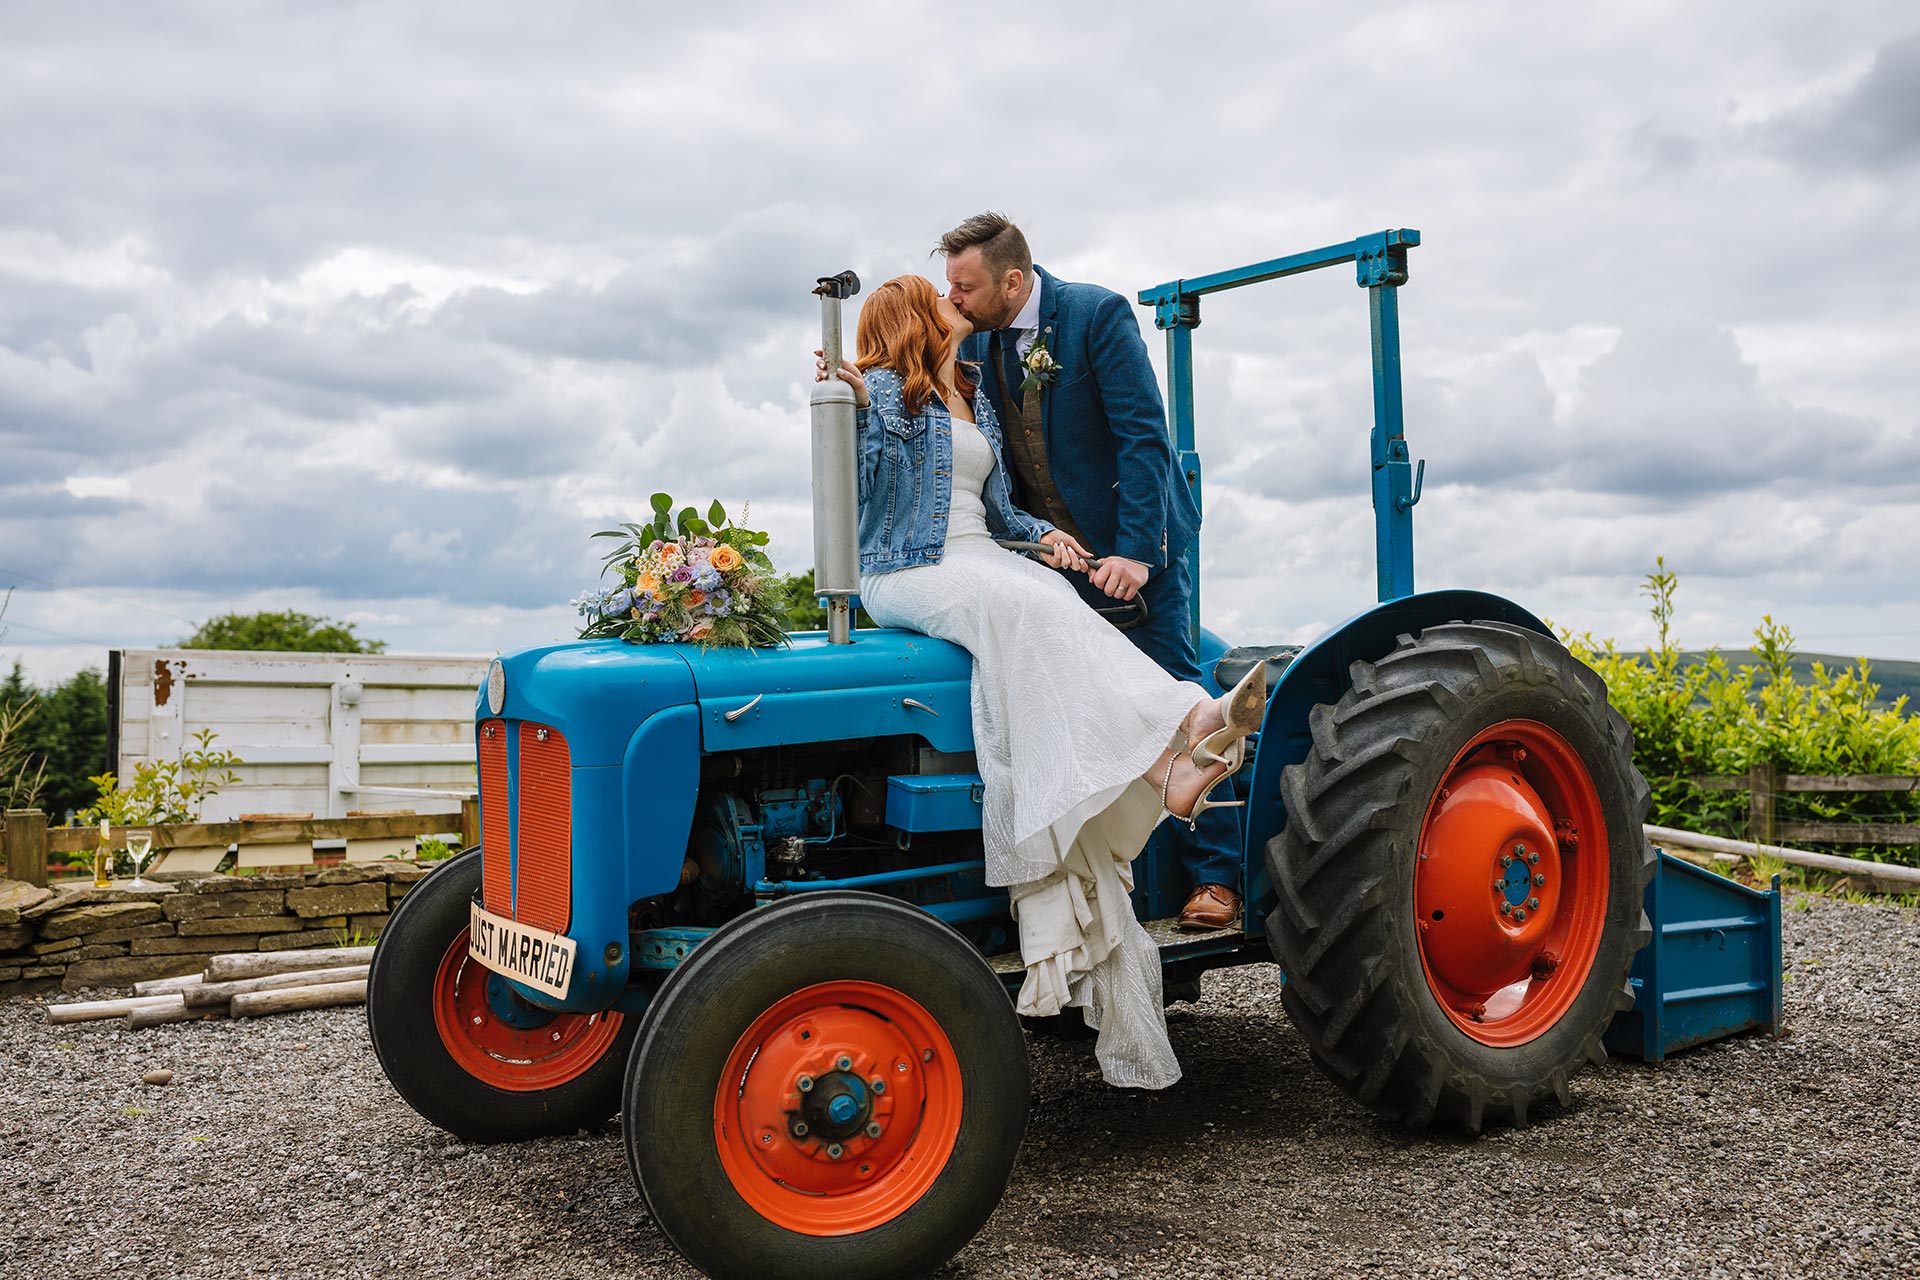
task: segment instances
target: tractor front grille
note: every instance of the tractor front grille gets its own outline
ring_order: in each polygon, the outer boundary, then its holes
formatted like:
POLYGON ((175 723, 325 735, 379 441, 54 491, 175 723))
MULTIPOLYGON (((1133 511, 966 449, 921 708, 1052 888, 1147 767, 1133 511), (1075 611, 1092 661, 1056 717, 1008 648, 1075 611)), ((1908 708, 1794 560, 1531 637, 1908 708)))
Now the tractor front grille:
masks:
POLYGON ((570 922, 571 886, 571 811, 570 752, 563 734, 547 725, 489 720, 481 722, 478 733, 482 840, 483 905, 488 912, 554 933, 564 932, 570 922))

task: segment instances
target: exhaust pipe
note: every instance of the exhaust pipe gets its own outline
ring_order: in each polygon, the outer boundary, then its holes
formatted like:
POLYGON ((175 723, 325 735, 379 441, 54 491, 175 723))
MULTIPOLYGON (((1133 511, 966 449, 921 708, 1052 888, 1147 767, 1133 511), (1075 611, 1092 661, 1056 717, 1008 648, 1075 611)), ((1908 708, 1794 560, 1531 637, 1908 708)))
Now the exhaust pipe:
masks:
POLYGON ((822 351, 830 377, 814 383, 810 400, 815 592, 826 601, 828 640, 832 645, 852 643, 853 601, 859 589, 857 517, 857 445, 853 389, 833 374, 842 361, 842 302, 859 292, 860 282, 852 270, 819 279, 814 293, 822 299, 822 351))

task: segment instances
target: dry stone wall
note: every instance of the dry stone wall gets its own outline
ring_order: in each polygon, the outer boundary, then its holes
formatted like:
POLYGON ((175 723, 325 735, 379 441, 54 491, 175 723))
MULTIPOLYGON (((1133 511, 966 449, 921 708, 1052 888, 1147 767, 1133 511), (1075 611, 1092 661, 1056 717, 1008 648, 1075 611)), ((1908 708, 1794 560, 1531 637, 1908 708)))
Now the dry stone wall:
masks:
POLYGON ((127 986, 136 981, 201 972, 212 953, 318 947, 370 940, 384 929, 393 904, 438 863, 383 862, 318 869, 301 874, 196 877, 158 884, 150 888, 39 887, 0 879, 0 995, 127 986))

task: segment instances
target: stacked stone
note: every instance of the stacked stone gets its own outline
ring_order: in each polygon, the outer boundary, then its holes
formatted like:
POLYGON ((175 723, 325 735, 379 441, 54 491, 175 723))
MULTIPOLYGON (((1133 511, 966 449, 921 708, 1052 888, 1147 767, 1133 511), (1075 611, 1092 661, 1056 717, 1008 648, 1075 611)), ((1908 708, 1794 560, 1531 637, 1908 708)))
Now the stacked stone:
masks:
POLYGON ((201 972, 210 955, 253 950, 267 951, 369 942, 385 928, 391 906, 435 865, 387 862, 339 866, 300 874, 197 877, 140 889, 79 887, 46 889, 0 880, 0 995, 130 985, 134 982, 201 972))

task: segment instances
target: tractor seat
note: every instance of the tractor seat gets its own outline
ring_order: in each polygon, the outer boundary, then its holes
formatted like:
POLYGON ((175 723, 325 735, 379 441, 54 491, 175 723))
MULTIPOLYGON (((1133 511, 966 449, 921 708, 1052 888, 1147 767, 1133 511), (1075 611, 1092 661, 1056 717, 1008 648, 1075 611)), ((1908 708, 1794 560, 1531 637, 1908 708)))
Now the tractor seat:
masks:
POLYGON ((1232 648, 1222 655, 1213 666, 1213 677, 1218 687, 1223 690, 1232 689, 1259 661, 1267 664, 1267 680, 1270 688, 1278 683, 1283 672, 1304 647, 1297 645, 1257 645, 1232 648))

